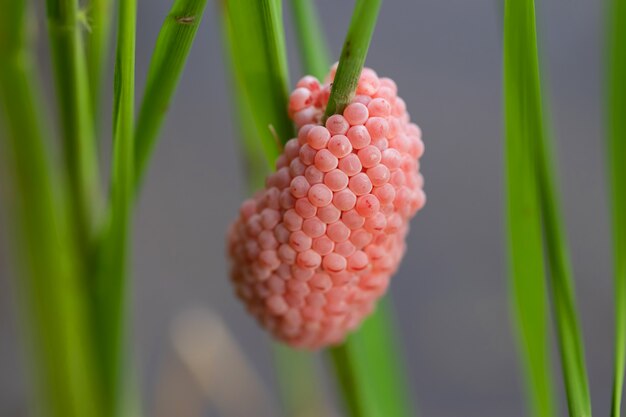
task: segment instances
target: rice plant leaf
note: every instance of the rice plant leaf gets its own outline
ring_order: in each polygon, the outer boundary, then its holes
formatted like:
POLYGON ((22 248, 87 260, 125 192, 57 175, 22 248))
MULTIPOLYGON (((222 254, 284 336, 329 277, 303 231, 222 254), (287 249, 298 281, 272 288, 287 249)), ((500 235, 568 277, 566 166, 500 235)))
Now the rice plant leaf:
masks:
POLYGON ((88 28, 85 42, 87 67, 89 83, 90 101, 91 110, 93 114, 92 118, 97 131, 97 127, 99 120, 100 100, 102 89, 102 83, 105 72, 110 43, 110 35, 112 16, 112 0, 91 0, 88 4, 84 14, 86 21, 84 25, 88 28))
MULTIPOLYGON (((232 31, 229 27, 229 22, 225 7, 221 9, 223 50, 226 73, 230 75, 230 83, 232 87, 232 95, 233 101, 232 105, 234 117, 232 119, 235 124, 241 158, 243 163, 241 164, 245 172, 247 187, 250 195, 264 186, 266 177, 272 171, 271 162, 264 153, 261 135, 257 131, 251 105, 244 90, 244 82, 234 60, 234 50, 233 40, 230 35, 232 31)), ((274 146, 275 142, 273 139, 269 146, 274 146)))
MULTIPOLYGON (((591 417, 591 409, 583 346, 576 310, 572 275, 557 191, 554 170, 552 166, 551 145, 546 131, 542 106, 540 74, 537 45, 534 0, 506 0, 504 23, 504 79, 506 115, 509 215, 514 281, 522 279, 523 267, 515 264, 529 259, 520 258, 537 243, 535 197, 540 210, 551 285, 551 297, 570 416, 577 417, 591 417), (527 236, 520 230, 523 215, 532 216, 532 220, 528 220, 527 236), (525 184, 529 177, 534 179, 535 185, 525 184), (525 198, 525 202, 519 196, 520 192, 525 198), (536 197, 530 195, 534 190, 536 197)), ((539 369, 546 361, 540 344, 536 340, 533 345, 537 351, 533 354, 528 346, 526 351, 535 409, 541 400, 544 410, 548 411, 548 382, 544 382, 542 388, 539 369)), ((532 334, 543 342, 542 327, 537 323, 530 323, 531 317, 538 321, 543 315, 531 312, 525 312, 526 319, 522 326, 522 336, 532 334)), ((513 285, 517 290, 518 318, 523 295, 529 290, 520 288, 528 283, 513 285)), ((537 250, 531 253, 530 262, 536 263, 535 272, 540 270, 537 250)), ((533 305, 540 305, 538 299, 533 305)), ((531 270, 524 272, 530 276, 531 270)), ((522 340, 528 344, 528 338, 522 340)))
POLYGON ((550 344, 548 334, 549 321, 542 235, 542 223, 536 184, 534 178, 533 140, 531 136, 541 129, 537 116, 540 110, 533 108, 527 97, 532 87, 532 71, 525 65, 528 45, 528 30, 519 1, 511 0, 506 2, 504 21, 504 76, 505 122, 506 202, 509 251, 510 286, 511 304, 517 327, 517 340, 526 376, 529 416, 550 417, 556 416, 550 357, 550 344))
POLYGON ((121 372, 126 347, 124 342, 125 332, 126 294, 129 252, 129 238, 135 178, 134 163, 134 112, 135 64, 136 0, 127 0, 119 2, 114 94, 113 128, 114 135, 109 217, 99 249, 100 256, 97 271, 95 300, 96 304, 97 342, 100 352, 100 363, 109 415, 116 415, 122 405, 121 372))
POLYGON ((235 77, 240 80, 243 92, 250 107, 266 158, 272 164, 279 154, 283 144, 294 136, 293 125, 287 114, 288 96, 288 74, 282 14, 282 4, 280 0, 261 0, 252 2, 243 0, 223 0, 225 27, 231 40, 232 54, 234 65, 235 77))
POLYGON ((328 71, 330 63, 329 54, 322 26, 319 21, 319 17, 316 9, 313 0, 291 0, 290 4, 299 48, 302 67, 305 73, 314 76, 322 81, 328 71))
POLYGON ((202 19, 207 0, 175 0, 161 28, 152 57, 148 72, 146 87, 139 113, 135 133, 136 150, 135 155, 135 162, 136 182, 140 183, 166 115, 169 105, 177 86, 191 48, 202 19))
POLYGON ((74 261, 77 257, 69 221, 70 217, 60 193, 60 179, 49 159, 40 110, 40 99, 33 67, 34 54, 27 37, 27 2, 23 0, 0 0, 0 106, 1 126, 5 134, 0 136, 0 158, 7 168, 12 192, 7 201, 11 203, 11 213, 16 219, 12 224, 16 240, 15 250, 20 266, 21 279, 18 286, 27 327, 33 331, 27 333, 34 362, 28 368, 33 371, 38 390, 37 405, 32 412, 53 417, 104 417, 95 367, 94 349, 91 344, 86 299, 80 270, 74 261))
POLYGON ((76 232, 77 246, 84 250, 83 259, 89 259, 92 240, 92 231, 100 199, 97 152, 95 144, 88 74, 82 36, 83 24, 77 0, 46 0, 47 24, 56 85, 59 115, 61 120, 66 180, 70 191, 69 195, 76 232))
POLYGON ((626 360, 626 118, 623 114, 626 110, 626 50, 623 46, 626 42, 626 0, 611 0, 610 5, 607 25, 609 29, 607 39, 608 46, 607 97, 608 157, 610 169, 611 194, 612 198, 614 265, 615 319, 615 337, 614 368, 611 416, 616 417, 620 416, 624 379, 624 371, 626 360))
MULTIPOLYGON (((278 380, 282 405, 285 415, 296 416, 304 413, 314 415, 330 415, 327 406, 316 370, 314 356, 306 352, 298 352, 288 347, 273 343, 274 362, 278 380)), ((227 15, 223 17, 223 33, 225 61, 227 66, 227 73, 231 74, 231 83, 233 87, 235 118, 241 153, 244 161, 243 165, 246 172, 247 183, 249 191, 253 192, 263 187, 267 175, 270 171, 270 162, 263 154, 262 138, 256 128, 251 105, 243 89, 243 81, 240 73, 235 67, 233 49, 233 41, 229 35, 227 15)), ((270 145, 275 145, 274 139, 270 145)), ((225 15, 225 8, 221 11, 225 15)))

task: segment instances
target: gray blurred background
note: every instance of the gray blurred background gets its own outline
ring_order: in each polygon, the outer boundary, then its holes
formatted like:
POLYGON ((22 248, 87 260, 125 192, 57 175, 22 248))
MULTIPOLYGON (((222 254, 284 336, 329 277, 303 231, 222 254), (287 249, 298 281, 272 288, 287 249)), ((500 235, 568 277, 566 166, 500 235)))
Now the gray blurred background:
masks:
MULTIPOLYGON (((366 63, 382 75, 394 78, 414 120, 423 128, 426 151, 422 164, 429 203, 413 222, 406 258, 391 288, 406 354, 412 392, 422 417, 516 417, 524 415, 523 388, 507 302, 507 280, 503 202, 500 2, 495 0, 385 1, 366 63)), ((210 307, 224 319, 272 394, 276 393, 269 340, 234 299, 226 274, 223 236, 246 192, 235 139, 228 79, 224 72, 218 19, 214 2, 210 2, 156 152, 135 218, 134 255, 133 335, 146 404, 151 407, 161 362, 169 355, 168 328, 175 315, 191 305, 210 307)), ((611 258, 605 174, 602 103, 603 2, 539 0, 541 46, 558 153, 563 194, 584 331, 595 415, 608 415, 611 382, 612 322, 611 258)), ((21 347, 14 287, 4 265, 9 258, 5 251, 0 252, 0 416, 23 416, 29 399, 24 373, 27 357, 21 347)), ((170 0, 139 1, 137 56, 138 92, 142 91, 151 50, 170 0)), ((351 13, 352 1, 321 0, 317 1, 335 60, 338 55, 351 13)), ((292 27, 286 24, 292 84, 300 75, 292 27)), ((43 83, 49 96, 51 91, 45 41, 40 35, 39 43, 43 83)), ((110 120, 110 93, 103 118, 110 120)))

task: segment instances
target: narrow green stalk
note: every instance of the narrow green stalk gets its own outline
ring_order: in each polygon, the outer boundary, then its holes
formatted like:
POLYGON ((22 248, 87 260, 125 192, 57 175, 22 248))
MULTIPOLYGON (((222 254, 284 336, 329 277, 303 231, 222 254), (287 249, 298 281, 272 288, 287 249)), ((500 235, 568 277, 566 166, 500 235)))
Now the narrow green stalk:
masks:
POLYGON ((357 332, 349 336, 344 344, 330 350, 334 366, 347 408, 351 417, 411 417, 416 415, 410 400, 407 383, 408 379, 402 366, 402 358, 395 343, 396 338, 391 311, 390 298, 382 299, 375 314, 368 318, 357 332))
POLYGON ((312 353, 308 352, 295 350, 282 344, 275 343, 273 347, 275 368, 278 378, 278 383, 282 401, 284 415, 291 417, 320 416, 332 415, 319 383, 320 379, 316 367, 315 358, 312 353))
MULTIPOLYGON (((415 415, 408 392, 407 378, 400 364, 402 357, 396 344, 398 339, 394 329, 389 298, 385 298, 381 301, 377 310, 363 325, 359 331, 349 337, 343 345, 329 350, 347 408, 353 417, 385 416, 408 417, 415 415)), ((348 101, 331 112, 327 111, 328 116, 343 108, 353 96, 365 59, 381 1, 361 1, 355 5, 355 10, 341 57, 337 75, 341 70, 341 78, 336 77, 330 102, 337 103, 332 97, 342 97, 348 101)), ((299 46, 303 54, 302 58, 304 70, 320 78, 324 76, 329 64, 324 40, 316 20, 307 20, 307 16, 316 16, 312 3, 307 0, 292 0, 296 27, 299 27, 299 46)))
MULTIPOLYGON (((352 417, 376 417, 380 416, 409 417, 415 415, 407 388, 407 378, 400 364, 402 356, 398 353, 397 338, 394 329, 389 299, 385 298, 379 304, 377 311, 352 335, 341 346, 331 349, 330 353, 347 408, 352 417)), ((344 44, 325 117, 341 112, 353 97, 365 60, 381 4, 381 0, 361 0, 356 3, 352 19, 344 44)), ((317 71, 321 68, 326 70, 327 62, 317 62, 313 68, 311 59, 320 59, 324 54, 307 51, 308 58, 304 59, 306 71, 317 71)), ((313 47, 324 43, 322 39, 315 40, 315 31, 307 38, 313 47)), ((307 49, 303 43, 300 49, 307 49)))
POLYGON ((557 331, 564 379, 570 415, 574 417, 591 417, 591 408, 582 340, 577 317, 572 274, 557 191, 549 139, 544 126, 536 32, 534 0, 507 0, 505 4, 505 31, 507 39, 505 43, 505 63, 505 89, 513 94, 506 99, 511 117, 506 117, 509 122, 513 116, 520 120, 518 135, 528 141, 533 160, 535 185, 542 217, 545 245, 550 275, 552 303, 557 331))
POLYGON ((48 158, 39 109, 39 99, 36 95, 37 87, 32 64, 33 55, 27 39, 27 8, 25 0, 0 0, 0 106, 4 120, 1 125, 6 128, 6 143, 2 143, 2 156, 13 181, 12 190, 15 194, 8 199, 12 204, 12 213, 15 217, 16 252, 19 256, 21 277, 19 288, 31 331, 27 333, 34 360, 30 368, 35 374, 34 380, 38 385, 39 401, 36 408, 40 415, 55 417, 104 417, 93 353, 89 332, 84 292, 79 271, 74 261, 78 257, 71 239, 69 217, 57 194, 59 183, 48 158))
POLYGON ((77 246, 83 251, 83 259, 89 259, 91 246, 93 221, 98 207, 100 192, 99 185, 97 155, 94 137, 94 131, 86 62, 81 34, 82 24, 77 0, 46 0, 47 12, 48 30, 55 74, 59 114, 61 121, 66 179, 68 183, 70 203, 74 220, 77 246))
POLYGON ((232 45, 232 54, 236 76, 240 81, 247 101, 253 110, 252 114, 267 159, 272 163, 279 154, 282 144, 294 136, 293 126, 287 114, 288 98, 288 75, 281 0, 261 0, 252 2, 244 0, 224 0, 223 5, 225 26, 232 45))
POLYGON ((111 23, 112 19, 112 0, 91 0, 88 4, 86 12, 86 22, 85 24, 88 29, 88 35, 86 39, 86 57, 89 81, 90 105, 93 114, 92 119, 96 125, 98 125, 100 105, 100 100, 102 89, 102 83, 105 72, 109 48, 111 23))
POLYGON ((303 68, 304 72, 314 76, 319 79, 323 79, 328 70, 329 60, 329 53, 317 11, 312 0, 291 0, 291 7, 298 43, 303 68))
POLYGON ((129 240, 135 176, 134 165, 134 115, 136 0, 119 1, 115 79, 113 120, 114 138, 110 202, 108 224, 101 244, 96 287, 96 312, 101 370, 105 383, 105 391, 109 415, 114 416, 120 413, 123 401, 122 380, 122 368, 125 363, 126 344, 124 343, 126 330, 125 322, 128 264, 130 247, 129 240))
POLYGON ((327 108, 325 114, 325 119, 334 114, 341 114, 346 106, 350 103, 355 93, 359 77, 363 67, 376 23, 382 0, 357 0, 347 35, 345 39, 327 108))
POLYGON ((135 154, 135 166, 136 188, 140 184, 172 98, 177 86, 203 15, 207 0, 175 0, 162 26, 152 57, 148 72, 146 87, 139 113, 135 134, 136 149, 135 154))
POLYGON ((609 29, 607 40, 608 48, 607 96, 608 156, 609 161, 612 202, 614 261, 615 317, 615 336, 614 367, 611 417, 620 417, 621 404, 624 381, 624 371, 626 360, 626 119, 623 114, 626 109, 626 50, 623 46, 626 42, 626 0, 611 0, 610 5, 607 25, 609 29))
POLYGON ((507 218, 508 233, 511 305, 517 326, 517 337, 520 354, 524 365, 529 403, 528 409, 529 415, 539 417, 554 417, 556 413, 551 370, 546 281, 543 250, 541 210, 539 206, 537 186, 534 177, 535 168, 533 135, 542 130, 540 110, 534 107, 540 104, 536 97, 528 98, 533 94, 530 87, 539 88, 534 80, 537 75, 533 67, 526 65, 534 37, 534 28, 529 21, 529 13, 518 0, 507 0, 505 4, 504 27, 504 58, 505 142, 507 218))
MULTIPOLYGON (((225 8, 220 10, 223 24, 221 25, 222 33, 224 60, 227 74, 231 74, 230 81, 233 93, 233 108, 235 116, 233 120, 238 131, 237 136, 239 140, 240 155, 243 163, 241 164, 246 173, 246 182, 250 195, 265 185, 265 179, 270 172, 270 162, 264 154, 262 140, 256 129, 255 122, 250 103, 243 89, 244 82, 234 60, 234 49, 233 40, 230 35, 229 20, 225 8)), ((272 141, 271 146, 276 144, 272 141)))
MULTIPOLYGON (((275 367, 279 383, 284 414, 289 416, 320 415, 329 415, 328 411, 315 369, 315 363, 312 354, 301 352, 274 343, 273 347, 275 367)), ((234 43, 231 35, 232 31, 226 10, 223 8, 223 33, 225 61, 227 65, 227 73, 232 74, 231 81, 234 93, 235 120, 239 131, 240 146, 247 175, 247 184, 251 193, 263 187, 265 178, 270 171, 269 161, 263 155, 263 148, 261 135, 257 131, 252 111, 252 104, 244 91, 244 84, 243 71, 238 70, 235 61, 234 43)), ((276 142, 273 138, 270 146, 275 146, 276 142)), ((285 109, 280 117, 286 117, 285 109)))

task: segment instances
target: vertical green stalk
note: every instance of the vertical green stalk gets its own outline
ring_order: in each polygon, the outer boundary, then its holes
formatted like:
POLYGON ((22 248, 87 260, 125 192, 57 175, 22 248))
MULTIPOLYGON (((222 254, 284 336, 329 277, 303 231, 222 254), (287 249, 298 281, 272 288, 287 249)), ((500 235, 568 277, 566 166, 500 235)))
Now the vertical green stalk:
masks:
POLYGON ((77 246, 83 253, 83 258, 88 260, 91 244, 93 222, 99 199, 99 188, 97 154, 94 137, 94 131, 86 62, 83 46, 81 30, 81 20, 77 0, 47 0, 47 17, 51 51, 55 75, 59 114, 61 119, 66 179, 68 183, 70 206, 74 220, 77 246))
POLYGON ((326 41, 325 40, 317 11, 312 0, 291 0, 291 7, 298 43, 302 65, 305 72, 321 80, 327 72, 330 60, 326 41))
MULTIPOLYGON (((344 344, 331 350, 331 356, 347 408, 352 416, 383 416, 406 417, 415 415, 408 392, 407 377, 401 365, 402 357, 399 353, 389 298, 385 298, 379 304, 377 311, 368 319, 356 333, 350 336, 344 344)), ((331 95, 331 101, 337 105, 334 111, 340 111, 351 99, 357 84, 366 56, 380 6, 380 1, 362 1, 357 3, 339 64, 338 72, 331 95), (333 95, 342 99, 332 99, 333 95)), ((309 0, 294 0, 292 4, 296 24, 299 28, 299 41, 305 71, 322 78, 328 67, 328 60, 324 40, 315 20, 305 18, 316 14, 313 5, 309 0)), ((327 109, 327 116, 334 114, 327 109)))
POLYGON ((14 225, 17 238, 16 253, 20 255, 21 271, 20 289, 31 332, 27 333, 35 360, 31 367, 38 385, 39 396, 38 413, 52 417, 104 417, 92 347, 90 342, 85 297, 79 271, 74 261, 78 257, 71 239, 69 217, 57 193, 59 183, 48 158, 42 127, 32 61, 33 57, 27 38, 27 9, 25 0, 0 0, 0 102, 7 134, 0 153, 4 157, 13 181, 12 213, 18 218, 14 225))
POLYGON ((89 29, 89 33, 86 39, 86 58, 89 82, 90 102, 90 106, 92 113, 92 119, 97 128, 99 118, 98 116, 100 108, 100 98, 102 90, 102 83, 105 72, 108 54, 111 23, 112 17, 112 0, 91 0, 88 4, 86 14, 86 25, 89 29))
POLYGON ((315 358, 311 352, 300 351, 276 342, 273 346, 275 368, 278 378, 278 383, 282 401, 284 415, 290 417, 321 416, 331 415, 325 396, 320 386, 320 376, 317 372, 315 358))
POLYGON ((546 281, 543 249, 541 213, 538 200, 538 191, 534 176, 535 167, 533 135, 542 134, 541 110, 534 107, 542 105, 531 88, 538 88, 536 70, 527 64, 534 40, 534 27, 526 5, 518 0, 505 1, 504 27, 504 75, 506 190, 506 200, 509 252, 510 288, 512 310, 517 323, 517 340, 526 375, 529 415, 539 417, 552 417, 556 414, 551 370, 546 281))
POLYGON ((409 417, 417 415, 412 406, 407 384, 408 380, 402 364, 402 357, 399 353, 399 349, 395 344, 396 338, 390 301, 388 297, 380 301, 376 313, 367 319, 356 333, 350 335, 344 344, 331 350, 331 355, 341 390, 350 416, 355 417, 409 417))
POLYGON ((626 359, 626 118, 623 114, 626 110, 626 50, 624 46, 626 42, 626 0, 611 0, 608 17, 607 54, 608 52, 607 95, 608 157, 609 161, 612 202, 614 263, 615 315, 615 336, 614 367, 611 417, 620 417, 624 378, 624 371, 626 359))
POLYGON ((128 264, 130 247, 129 240, 135 176, 134 165, 134 112, 135 64, 136 0, 119 1, 118 16, 117 47, 115 73, 113 121, 114 137, 110 203, 108 224, 100 247, 101 254, 96 285, 96 312, 101 370, 105 383, 105 392, 109 415, 114 416, 121 412, 122 390, 122 368, 125 363, 124 353, 127 347, 124 342, 126 330, 125 322, 128 264))
MULTIPOLYGON (((583 347, 576 309, 572 274, 557 191, 554 170, 552 166, 551 144, 544 125, 542 103, 539 62, 537 48, 534 0, 507 0, 505 4, 505 84, 507 104, 507 132, 511 141, 519 134, 519 140, 529 141, 527 151, 531 152, 533 173, 542 219, 545 247, 549 266, 552 301, 564 379, 570 415, 577 417, 591 417, 591 407, 583 347)), ((510 193, 517 192, 512 189, 510 193)))
MULTIPOLYGON (((236 134, 239 140, 240 155, 245 173, 249 193, 251 194, 264 186, 266 177, 271 170, 271 163, 264 151, 262 140, 257 131, 250 101, 244 91, 243 71, 239 69, 235 61, 234 43, 231 34, 232 30, 226 9, 222 7, 219 11, 222 18, 222 34, 224 61, 226 65, 226 73, 231 74, 230 81, 232 87, 233 107, 235 116, 233 119, 238 130, 236 134)), ((273 141, 270 146, 276 145, 273 141)))
POLYGON ((288 98, 288 73, 282 14, 282 3, 278 0, 261 0, 252 2, 243 0, 225 0, 223 4, 226 29, 231 42, 235 75, 241 82, 241 88, 252 110, 252 114, 266 157, 272 164, 278 155, 283 144, 294 135, 293 126, 287 114, 288 98))
POLYGON ((207 0, 175 0, 161 28, 152 57, 148 72, 146 87, 139 113, 135 133, 136 150, 135 155, 135 174, 137 189, 141 181, 167 112, 172 97, 177 86, 198 28, 200 25, 207 0))
POLYGON ((325 114, 325 119, 334 114, 341 114, 346 106, 350 103, 355 93, 360 74, 363 67, 376 23, 382 0, 357 0, 354 9, 351 21, 341 54, 331 93, 325 114))
MULTIPOLYGON (((242 67, 256 64, 237 55, 234 42, 263 42, 263 38, 235 39, 229 16, 243 12, 232 5, 229 14, 226 8, 222 9, 225 61, 227 65, 227 73, 232 74, 231 79, 235 98, 236 122, 244 164, 246 171, 249 191, 255 191, 263 186, 265 177, 269 173, 271 159, 275 154, 263 154, 263 137, 256 127, 253 111, 255 104, 265 106, 264 97, 245 94, 244 87, 248 81, 245 77, 253 71, 242 67)), ((287 347, 274 344, 273 348, 275 368, 277 372, 284 412, 287 416, 320 415, 327 415, 328 411, 319 385, 313 356, 306 352, 299 352, 287 347)), ((266 29, 276 33, 264 39, 270 39, 284 36, 282 28, 271 25, 266 29)), ((285 119, 285 123, 290 123, 285 107, 279 112, 278 108, 273 117, 285 119)), ((264 149, 273 149, 277 144, 273 137, 271 142, 264 149)), ((284 65, 276 61, 273 66, 284 65)), ((257 16, 257 19, 266 19, 266 17, 257 16)), ((284 57, 278 61, 287 62, 284 57)), ((267 19, 271 23, 276 19, 267 19)), ((285 85, 285 96, 287 90, 285 85)))
MULTIPOLYGON (((344 344, 330 350, 331 357, 349 414, 353 417, 381 417, 385 416, 408 417, 415 415, 408 393, 407 378, 403 371, 393 328, 393 322, 388 299, 383 299, 372 317, 368 318, 357 332, 349 336, 344 344)), ((353 15, 343 48, 325 116, 340 113, 352 99, 364 64, 375 26, 382 0, 359 0, 355 5, 353 15)))

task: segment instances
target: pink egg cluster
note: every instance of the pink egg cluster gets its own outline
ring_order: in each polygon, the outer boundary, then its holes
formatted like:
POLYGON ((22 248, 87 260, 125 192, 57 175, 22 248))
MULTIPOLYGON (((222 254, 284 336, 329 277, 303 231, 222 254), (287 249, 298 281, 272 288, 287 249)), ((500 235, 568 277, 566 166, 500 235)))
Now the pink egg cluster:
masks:
POLYGON ((341 342, 349 331, 354 330, 373 309, 377 300, 385 291, 403 256, 410 218, 426 203, 418 161, 424 150, 420 129, 410 121, 404 101, 397 96, 397 87, 391 79, 378 77, 373 70, 365 68, 360 77, 355 97, 341 114, 330 116, 322 126, 321 122, 329 97, 334 68, 324 85, 310 75, 302 78, 289 98, 289 113, 298 129, 298 137, 288 141, 276 163, 276 172, 268 177, 265 188, 242 204, 239 216, 229 231, 228 249, 231 260, 231 276, 238 296, 258 321, 276 337, 292 346, 313 349, 341 342))

